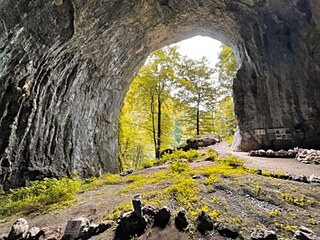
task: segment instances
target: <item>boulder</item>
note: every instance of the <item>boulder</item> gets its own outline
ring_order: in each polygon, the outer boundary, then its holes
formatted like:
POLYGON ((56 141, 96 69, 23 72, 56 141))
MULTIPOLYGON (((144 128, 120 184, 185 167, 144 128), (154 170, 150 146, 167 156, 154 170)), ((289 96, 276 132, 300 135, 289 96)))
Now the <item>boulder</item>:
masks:
POLYGON ((103 222, 99 224, 91 224, 82 231, 76 239, 82 240, 86 240, 91 238, 92 237, 96 235, 98 235, 104 232, 112 226, 113 226, 114 222, 114 221, 109 220, 104 222, 103 222))
POLYGON ((274 156, 280 158, 284 158, 288 157, 288 152, 284 150, 278 150, 280 151, 276 151, 274 154, 274 156))
POLYGON ((148 224, 152 225, 154 224, 155 214, 156 216, 156 211, 157 211, 155 207, 151 205, 148 205, 142 208, 142 212, 143 216, 147 219, 148 224))
POLYGON ((194 138, 190 139, 187 140, 187 144, 189 147, 189 149, 198 149, 198 148, 210 146, 220 142, 221 140, 220 136, 219 136, 215 134, 210 134, 206 135, 200 135, 194 138))
POLYGON ((31 240, 39 240, 40 237, 44 235, 44 231, 36 227, 32 227, 28 232, 26 236, 26 239, 31 240))
POLYGON ((0 240, 7 240, 7 235, 5 234, 1 235, 0 236, 0 240))
POLYGON ((270 230, 262 229, 254 229, 254 231, 251 235, 251 239, 254 240, 276 240, 278 239, 277 236, 274 231, 270 230))
POLYGON ((266 156, 269 157, 274 157, 275 154, 273 150, 270 149, 266 151, 266 156))
POLYGON ((258 150, 258 155, 264 157, 262 156, 266 156, 266 151, 262 149, 258 150))
POLYGON ((115 222, 111 220, 106 220, 108 221, 104 221, 102 222, 98 225, 97 234, 100 234, 104 232, 110 228, 115 224, 115 222))
POLYGON ((175 218, 175 224, 177 228, 177 229, 181 230, 185 230, 188 226, 189 224, 188 219, 186 215, 186 211, 183 209, 181 210, 180 210, 177 214, 175 218))
POLYGON ((131 237, 136 235, 139 236, 143 234, 147 226, 147 219, 143 216, 139 217, 132 211, 133 212, 129 212, 122 214, 118 220, 118 224, 115 235, 116 235, 116 238, 125 239, 127 239, 131 237))
POLYGON ((154 225, 159 227, 164 228, 169 222, 171 216, 171 212, 169 208, 165 206, 156 211, 154 225))
POLYGON ((297 231, 292 239, 293 240, 320 240, 320 238, 315 235, 313 231, 303 226, 301 226, 298 231, 297 231))
POLYGON ((227 238, 235 239, 240 237, 239 228, 235 226, 229 224, 225 222, 220 222, 217 227, 217 232, 218 230, 219 234, 227 238))
POLYGON ((312 183, 320 183, 320 174, 314 174, 312 175, 311 175, 309 180, 311 184, 312 183))
POLYGON ((135 171, 132 169, 128 169, 120 173, 120 176, 126 176, 131 174, 135 171))
POLYGON ((8 236, 8 240, 17 240, 23 238, 25 238, 29 229, 29 226, 27 220, 23 218, 19 218, 13 225, 10 232, 8 236))
POLYGON ((257 150, 252 150, 249 152, 249 156, 259 156, 259 154, 257 150))
POLYGON ((198 216, 196 220, 196 225, 197 229, 200 233, 204 234, 208 231, 212 231, 213 229, 213 222, 211 218, 205 211, 201 211, 198 216))
POLYGON ((307 149, 295 148, 295 151, 297 151, 296 158, 298 160, 303 163, 308 164, 320 164, 320 151, 311 149, 307 149))
POLYGON ((63 235, 63 229, 60 228, 58 229, 44 228, 43 231, 44 231, 44 235, 40 237, 40 240, 61 240, 59 239, 63 240, 65 237, 63 235))

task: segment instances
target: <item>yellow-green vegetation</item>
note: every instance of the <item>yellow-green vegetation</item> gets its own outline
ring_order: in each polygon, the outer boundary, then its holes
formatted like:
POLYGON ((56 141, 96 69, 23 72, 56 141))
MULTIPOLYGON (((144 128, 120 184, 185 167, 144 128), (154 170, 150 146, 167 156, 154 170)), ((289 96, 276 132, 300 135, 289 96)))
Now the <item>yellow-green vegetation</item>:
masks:
POLYGON ((270 217, 274 217, 279 216, 281 212, 280 211, 279 209, 275 209, 271 211, 270 210, 269 215, 270 217))
POLYGON ((124 183, 131 180, 129 180, 124 178, 120 176, 121 175, 107 173, 98 178, 97 177, 93 177, 89 179, 84 180, 84 181, 81 186, 81 190, 84 191, 94 189, 107 185, 111 185, 124 183))
POLYGON ((181 173, 189 170, 190 168, 189 164, 184 162, 174 162, 176 163, 172 163, 169 167, 169 170, 174 173, 181 173))
POLYGON ((29 187, 25 187, 11 190, 8 194, 2 195, 0 197, 0 217, 4 217, 10 215, 21 212, 27 214, 31 213, 35 213, 62 208, 66 206, 70 205, 75 198, 76 193, 80 190, 81 185, 81 181, 76 179, 64 178, 60 180, 54 179, 50 179, 46 178, 42 181, 34 181, 29 187))
POLYGON ((296 205, 297 206, 302 207, 304 208, 309 206, 315 203, 315 201, 313 198, 305 196, 306 195, 300 194, 282 193, 280 193, 281 197, 285 202, 296 205))
POLYGON ((262 187, 258 184, 260 183, 256 183, 255 187, 254 188, 254 192, 256 196, 260 195, 260 194, 262 190, 262 187))
POLYGON ((164 154, 160 160, 159 161, 160 163, 164 163, 169 161, 176 162, 174 161, 179 161, 183 159, 187 160, 188 162, 192 162, 196 160, 201 158, 201 153, 200 153, 196 150, 192 149, 188 151, 179 150, 175 150, 173 153, 169 154, 164 154))
POLYGON ((227 156, 222 156, 218 158, 217 157, 216 164, 214 165, 209 167, 205 167, 197 169, 192 170, 191 172, 192 174, 209 176, 207 177, 212 177, 212 179, 215 179, 215 175, 216 177, 223 176, 228 176, 233 175, 235 176, 247 173, 247 171, 244 167, 244 161, 237 157, 230 155, 225 155, 227 156))
MULTIPOLYGON (((144 177, 140 177, 123 189, 122 192, 126 192, 130 191, 130 193, 137 192, 156 184, 162 184, 159 189, 142 194, 142 197, 145 205, 153 205, 157 207, 174 204, 176 210, 183 208, 187 211, 188 215, 193 221, 201 210, 205 210, 214 219, 221 215, 218 210, 213 208, 216 197, 212 197, 209 201, 210 204, 205 205, 202 199, 203 190, 200 185, 199 181, 192 179, 193 174, 194 175, 206 176, 207 178, 203 183, 208 186, 222 180, 222 177, 231 176, 235 176, 247 173, 243 166, 243 161, 236 157, 229 155, 230 156, 219 157, 216 161, 215 165, 201 168, 199 169, 190 169, 188 163, 176 161, 168 169, 157 173, 151 176, 144 177)), ((131 202, 129 201, 118 206, 110 215, 106 216, 106 219, 116 219, 124 211, 132 210, 131 202)), ((237 223, 241 222, 238 218, 237 223)))

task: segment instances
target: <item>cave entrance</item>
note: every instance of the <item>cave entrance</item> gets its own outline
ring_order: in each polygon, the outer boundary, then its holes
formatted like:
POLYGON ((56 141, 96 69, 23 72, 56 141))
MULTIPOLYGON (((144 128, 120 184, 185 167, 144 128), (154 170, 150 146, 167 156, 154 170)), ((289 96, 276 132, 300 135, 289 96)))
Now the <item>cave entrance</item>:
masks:
POLYGON ((200 0, 189 0, 182 3, 176 0, 160 0, 136 1, 122 0, 80 1, 62 1, 61 5, 48 1, 9 1, 3 1, 0 35, 2 54, 0 70, 1 87, 0 92, 0 126, 1 130, 0 145, 1 182, 10 186, 18 186, 35 179, 50 176, 62 176, 76 172, 81 176, 98 175, 102 172, 118 172, 118 120, 125 96, 134 78, 150 53, 160 48, 197 35, 210 37, 230 46, 241 63, 233 85, 235 109, 238 127, 235 144, 241 151, 259 148, 319 147, 320 137, 320 110, 318 96, 320 68, 319 21, 318 0, 302 1, 200 0))
POLYGON ((133 81, 124 102, 119 121, 119 157, 127 168, 140 168, 151 164, 150 159, 160 160, 163 152, 168 152, 175 148, 185 148, 186 140, 198 135, 217 134, 231 145, 236 128, 236 120, 234 115, 232 86, 238 67, 238 63, 232 50, 218 41, 208 37, 196 36, 157 50, 150 54, 146 62, 133 81))

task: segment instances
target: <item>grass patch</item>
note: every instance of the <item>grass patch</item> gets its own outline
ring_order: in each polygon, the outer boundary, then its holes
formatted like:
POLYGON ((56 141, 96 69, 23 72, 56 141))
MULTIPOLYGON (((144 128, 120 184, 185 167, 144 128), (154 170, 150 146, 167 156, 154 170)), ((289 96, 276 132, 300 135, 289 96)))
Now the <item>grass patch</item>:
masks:
POLYGON ((306 208, 316 203, 316 202, 313 198, 305 196, 306 195, 300 194, 282 193, 280 193, 281 197, 283 200, 284 201, 290 204, 291 204, 304 208, 306 208))
POLYGON ((164 154, 160 160, 159 161, 160 165, 161 164, 165 163, 169 161, 175 162, 179 161, 183 159, 187 160, 188 162, 192 162, 202 157, 202 154, 196 150, 192 149, 193 150, 185 151, 181 150, 177 150, 170 154, 164 154))
POLYGON ((16 189, 12 189, 9 193, 0 196, 0 216, 1 218, 18 213, 30 214, 31 213, 39 213, 52 210, 59 209, 63 208, 70 205, 75 198, 76 194, 80 189, 81 185, 81 181, 76 179, 64 178, 60 180, 54 179, 56 178, 50 179, 46 178, 42 181, 34 181, 29 187, 25 187, 16 189))
MULTIPOLYGON (((143 192, 143 188, 157 184, 159 184, 157 190, 146 192, 141 195, 143 200, 143 205, 152 205, 156 207, 169 206, 175 211, 177 211, 181 208, 184 208, 191 220, 195 220, 198 214, 202 210, 206 211, 214 220, 220 216, 220 212, 214 208, 216 199, 210 199, 208 203, 204 205, 202 197, 203 191, 198 180, 192 179, 192 175, 200 175, 208 178, 202 182, 206 185, 211 185, 221 180, 223 176, 246 174, 248 173, 244 166, 244 162, 238 158, 231 155, 217 158, 214 165, 197 169, 190 169, 189 164, 184 162, 174 161, 166 170, 156 173, 151 176, 137 175, 132 183, 123 189, 120 192, 133 194, 135 191, 139 191, 143 192)), ((115 208, 114 211, 105 218, 114 220, 119 217, 122 212, 132 210, 131 199, 129 201, 122 204, 115 208)))
POLYGON ((120 176, 121 175, 107 173, 98 178, 94 177, 87 179, 84 180, 81 186, 81 191, 84 191, 96 189, 102 187, 106 185, 113 185, 122 184, 128 182, 129 180, 120 176))

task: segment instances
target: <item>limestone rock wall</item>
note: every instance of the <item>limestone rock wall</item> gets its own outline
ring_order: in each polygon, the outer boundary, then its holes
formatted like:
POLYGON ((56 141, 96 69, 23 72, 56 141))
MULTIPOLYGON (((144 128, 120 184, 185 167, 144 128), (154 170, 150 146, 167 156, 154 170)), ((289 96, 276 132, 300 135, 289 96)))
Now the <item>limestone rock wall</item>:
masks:
POLYGON ((116 172, 118 168, 117 148, 118 140, 118 119, 123 100, 131 82, 148 55, 153 51, 168 44, 200 34, 218 39, 233 47, 241 64, 234 86, 235 102, 240 136, 237 147, 245 150, 265 146, 282 147, 300 145, 315 147, 320 141, 320 107, 317 100, 319 96, 320 48, 318 41, 320 33, 319 4, 317 0, 280 1, 266 0, 255 1, 247 0, 188 0, 183 2, 176 0, 59 0, 47 1, 25 0, 1 0, 0 5, 0 157, 0 184, 7 188, 26 184, 30 180, 46 177, 69 175, 77 172, 82 176, 98 175, 106 171, 116 172), (256 134, 255 129, 264 129, 285 128, 293 136, 288 140, 269 140, 256 134))

